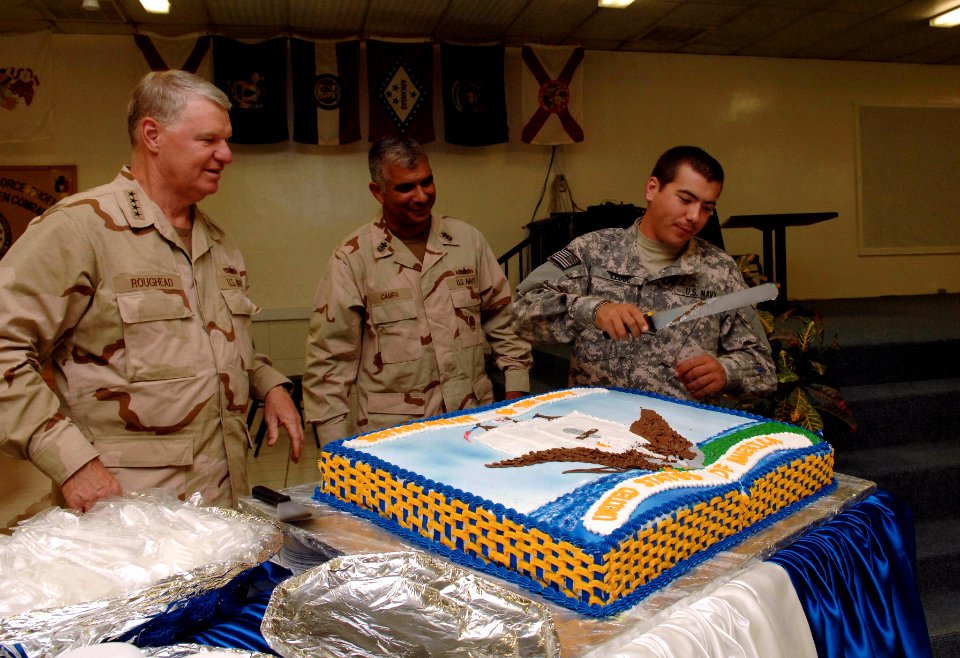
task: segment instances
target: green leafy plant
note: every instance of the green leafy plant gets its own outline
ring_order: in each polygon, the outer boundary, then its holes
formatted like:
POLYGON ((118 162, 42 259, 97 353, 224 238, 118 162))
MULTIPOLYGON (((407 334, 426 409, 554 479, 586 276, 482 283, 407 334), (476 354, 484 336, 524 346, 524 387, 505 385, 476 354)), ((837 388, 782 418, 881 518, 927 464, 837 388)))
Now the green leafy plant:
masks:
POLYGON ((826 342, 822 317, 817 313, 811 316, 796 308, 791 308, 775 316, 766 310, 758 312, 768 339, 777 372, 778 387, 769 397, 751 397, 735 399, 733 406, 760 415, 798 425, 815 432, 823 430, 825 415, 835 418, 855 432, 857 425, 853 413, 847 405, 840 391, 829 383, 826 376, 827 370, 824 358, 830 352, 839 351, 839 341, 836 337, 826 342))

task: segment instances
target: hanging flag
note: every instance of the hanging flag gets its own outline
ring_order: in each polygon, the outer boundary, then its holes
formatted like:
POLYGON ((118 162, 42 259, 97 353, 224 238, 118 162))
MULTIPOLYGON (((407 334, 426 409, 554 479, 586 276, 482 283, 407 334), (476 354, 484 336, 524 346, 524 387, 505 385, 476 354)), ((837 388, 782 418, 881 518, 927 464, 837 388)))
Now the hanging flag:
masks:
POLYGON ((158 71, 178 69, 194 73, 208 80, 213 79, 212 58, 208 56, 212 39, 208 34, 197 37, 167 37, 138 33, 133 35, 135 43, 141 52, 150 71, 158 71))
POLYGON ((508 131, 504 79, 504 45, 459 45, 444 43, 440 45, 443 95, 445 141, 454 144, 472 146, 482 146, 508 142, 508 131))
POLYGON ((524 143, 547 145, 567 144, 584 141, 584 134, 581 126, 582 106, 582 63, 584 56, 584 48, 576 46, 555 46, 527 45, 522 47, 522 58, 524 63, 523 88, 523 116, 529 118, 522 132, 521 139, 524 143))
POLYGON ((294 121, 293 140, 301 143, 327 145, 340 145, 358 141, 361 137, 359 107, 359 40, 335 42, 314 42, 291 38, 291 59, 293 87, 294 121))
POLYGON ((49 74, 51 58, 51 31, 42 31, 33 33, 0 35, 0 142, 25 142, 52 137, 52 81, 49 74))
POLYGON ((228 97, 233 105, 230 114, 233 131, 232 142, 242 144, 259 144, 280 142, 288 139, 286 99, 286 38, 277 38, 255 44, 246 44, 230 38, 217 36, 214 40, 214 82, 228 97))
POLYGON ((370 110, 369 115, 369 140, 373 142, 385 137, 404 135, 416 140, 422 144, 435 140, 433 120, 432 85, 433 75, 433 45, 430 41, 406 42, 367 40, 367 67, 370 110))

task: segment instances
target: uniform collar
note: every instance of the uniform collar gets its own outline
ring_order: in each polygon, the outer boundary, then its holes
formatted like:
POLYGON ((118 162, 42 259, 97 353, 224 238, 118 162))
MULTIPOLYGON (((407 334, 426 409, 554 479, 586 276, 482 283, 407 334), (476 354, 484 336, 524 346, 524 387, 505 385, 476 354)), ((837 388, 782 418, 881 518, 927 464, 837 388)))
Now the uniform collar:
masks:
MULTIPOLYGON (((134 229, 154 228, 169 241, 178 244, 179 237, 175 229, 159 207, 149 197, 140 184, 134 177, 128 165, 124 165, 114 182, 119 184, 118 197, 119 205, 129 225, 134 229)), ((193 208, 194 222, 193 227, 194 241, 196 248, 194 258, 209 249, 210 241, 220 242, 224 235, 224 231, 194 204, 193 208)))
MULTIPOLYGON (((377 217, 372 224, 371 241, 374 257, 378 259, 392 256, 400 264, 410 267, 415 267, 421 265, 414 255, 405 247, 400 239, 391 233, 381 213, 377 217)), ((445 254, 447 246, 455 246, 459 244, 455 229, 446 217, 434 214, 432 218, 430 230, 427 241, 428 257, 430 252, 445 254)))

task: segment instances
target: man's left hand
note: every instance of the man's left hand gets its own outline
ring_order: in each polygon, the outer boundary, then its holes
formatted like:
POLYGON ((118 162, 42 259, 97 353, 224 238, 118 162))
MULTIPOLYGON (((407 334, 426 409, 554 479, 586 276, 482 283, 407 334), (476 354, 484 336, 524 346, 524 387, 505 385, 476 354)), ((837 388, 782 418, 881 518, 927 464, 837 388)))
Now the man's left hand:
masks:
POLYGON ((303 426, 300 415, 288 391, 282 386, 275 386, 268 391, 264 400, 264 418, 267 424, 267 446, 275 446, 279 437, 279 427, 284 426, 291 440, 291 456, 295 463, 299 461, 304 441, 303 426))
POLYGON ((700 399, 714 395, 724 390, 727 383, 727 377, 725 371, 719 361, 710 355, 703 354, 682 361, 677 364, 676 376, 693 398, 700 399))

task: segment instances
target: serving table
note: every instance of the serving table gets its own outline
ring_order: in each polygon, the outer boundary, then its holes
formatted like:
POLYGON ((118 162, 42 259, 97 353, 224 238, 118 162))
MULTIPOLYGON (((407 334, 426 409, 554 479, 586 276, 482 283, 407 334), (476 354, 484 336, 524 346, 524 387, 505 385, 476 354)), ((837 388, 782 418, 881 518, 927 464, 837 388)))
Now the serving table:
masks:
MULTIPOLYGON (((803 607, 819 655, 929 655, 929 643, 913 570, 914 540, 909 509, 885 492, 877 492, 874 483, 837 473, 838 488, 752 536, 733 549, 716 554, 627 611, 607 619, 589 618, 551 603, 507 581, 480 574, 549 608, 556 627, 563 658, 656 655, 632 651, 669 620, 672 628, 676 613, 703 601, 737 578, 757 573, 760 567, 775 563, 787 570, 795 592, 787 585, 766 594, 772 606, 796 594, 803 607), (849 551, 863 551, 862 565, 850 564, 849 551), (812 546, 802 545, 807 538, 813 538, 812 546)), ((289 536, 305 541, 318 550, 318 561, 339 555, 420 550, 370 522, 312 500, 316 484, 304 484, 283 491, 293 499, 314 511, 314 519, 296 524, 280 524, 289 536)), ((243 498, 239 506, 242 511, 275 519, 275 509, 252 498, 243 498)), ((794 627, 804 620, 770 621, 794 627)))

